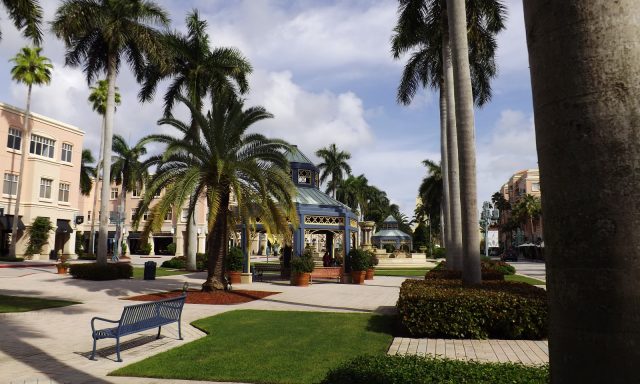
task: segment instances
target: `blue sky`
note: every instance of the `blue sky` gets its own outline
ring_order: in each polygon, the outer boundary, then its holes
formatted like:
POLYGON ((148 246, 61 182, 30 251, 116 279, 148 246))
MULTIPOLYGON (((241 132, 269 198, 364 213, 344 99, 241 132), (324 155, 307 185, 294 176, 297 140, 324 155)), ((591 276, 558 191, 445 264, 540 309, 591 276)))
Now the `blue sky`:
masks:
MULTIPOLYGON (((297 145, 311 158, 316 149, 334 143, 353 154, 351 162, 354 174, 364 173, 371 183, 386 191, 408 216, 412 216, 418 186, 425 172, 421 159, 440 160, 438 95, 428 90, 419 93, 410 107, 398 105, 395 100, 396 89, 405 60, 394 61, 390 54, 389 42, 397 16, 397 0, 289 1, 157 0, 170 13, 173 29, 184 30, 185 14, 195 7, 208 20, 212 46, 236 46, 248 57, 254 67, 248 104, 264 106, 275 115, 274 119, 257 124, 256 129, 272 136, 286 139, 297 145)), ((507 0, 508 16, 507 29, 498 38, 498 76, 493 82, 494 96, 489 104, 476 112, 476 125, 479 201, 486 200, 517 170, 537 166, 533 125, 529 74, 521 0, 507 0)), ((82 70, 64 66, 64 45, 47 31, 43 54, 52 59, 55 67, 51 86, 33 90, 33 111, 77 126, 86 131, 85 146, 98 153, 100 119, 91 109, 87 99, 89 92, 82 70)), ((123 69, 117 82, 124 102, 116 114, 115 131, 132 141, 152 132, 170 130, 156 125, 162 109, 161 97, 148 104, 140 105, 135 98, 139 88, 127 69, 123 69)), ((0 81, 8 86, 0 88, 0 101, 24 107, 26 95, 25 87, 11 82, 9 60, 26 42, 10 24, 3 21, 0 52, 0 81)), ((61 2, 56 0, 41 0, 48 22, 61 2)))

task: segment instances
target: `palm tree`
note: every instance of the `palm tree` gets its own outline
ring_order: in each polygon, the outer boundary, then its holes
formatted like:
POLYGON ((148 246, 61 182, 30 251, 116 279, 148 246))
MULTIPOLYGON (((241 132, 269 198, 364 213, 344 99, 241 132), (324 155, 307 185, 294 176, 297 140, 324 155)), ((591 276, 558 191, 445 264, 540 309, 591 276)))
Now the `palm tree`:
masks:
MULTIPOLYGON (((112 149, 115 154, 112 159, 112 166, 111 174, 116 184, 121 186, 119 208, 119 219, 124 219, 127 211, 126 198, 128 191, 142 186, 148 178, 148 163, 139 160, 143 156, 147 153, 145 146, 150 140, 146 138, 139 140, 133 147, 129 147, 126 141, 122 136, 115 134, 113 137, 113 147, 112 149)), ((121 249, 123 223, 119 223, 116 228, 115 241, 116 246, 114 253, 121 249)))
POLYGON ((534 235, 533 219, 538 220, 542 212, 541 201, 539 197, 534 196, 530 194, 526 194, 516 203, 513 209, 513 214, 516 219, 522 222, 529 222, 530 230, 530 236, 529 238, 531 242, 535 242, 534 235))
POLYGON ((637 275, 640 257, 640 238, 637 234, 638 201, 640 149, 637 138, 640 71, 640 36, 637 32, 638 2, 630 0, 614 2, 599 1, 577 2, 523 2, 529 57, 543 208, 547 280, 549 300, 549 347, 551 383, 640 383, 640 371, 637 366, 640 350, 631 346, 640 344, 640 305, 637 275))
MULTIPOLYGON (((400 0, 398 24, 394 29, 392 40, 392 51, 394 58, 399 59, 402 54, 412 51, 411 56, 405 67, 398 91, 397 101, 404 104, 410 104, 420 86, 440 89, 441 147, 444 189, 444 202, 443 207, 445 226, 445 243, 448 249, 449 266, 455 269, 461 269, 462 239, 458 150, 458 146, 455 117, 455 101, 453 91, 453 73, 450 54, 447 11, 446 0, 400 0)), ((467 14, 468 24, 469 51, 474 99, 477 106, 482 106, 491 99, 490 79, 496 75, 495 54, 496 47, 495 36, 504 26, 505 10, 499 0, 478 2, 467 1, 469 8, 467 14)))
POLYGON ((12 79, 19 83, 27 84, 27 101, 22 130, 24 137, 21 143, 21 153, 20 168, 16 196, 12 226, 12 239, 9 252, 10 257, 16 257, 16 250, 19 210, 23 181, 25 178, 24 169, 27 156, 27 151, 30 140, 31 128, 29 122, 30 116, 32 85, 40 85, 49 84, 51 80, 51 70, 53 66, 48 58, 40 55, 42 48, 38 47, 23 47, 19 53, 13 58, 9 60, 15 64, 11 70, 12 79))
MULTIPOLYGON (((91 92, 87 100, 92 103, 92 109, 102 116, 101 135, 100 144, 99 159, 95 169, 96 189, 94 196, 92 212, 89 245, 90 252, 94 254, 95 224, 97 200, 98 195, 97 191, 100 180, 100 171, 102 164, 102 157, 104 141, 104 133, 106 122, 106 108, 108 89, 108 84, 106 80, 99 80, 96 86, 90 86, 91 92)), ((118 91, 118 87, 115 87, 115 106, 120 105, 121 101, 120 93, 118 91)), ((116 109, 114 106, 114 113, 116 109)))
POLYGON ((258 216, 269 233, 290 231, 289 219, 294 225, 297 216, 294 203, 295 187, 291 179, 289 165, 284 153, 290 146, 284 141, 267 138, 259 134, 246 132, 254 123, 272 117, 263 107, 252 107, 245 109, 242 101, 229 91, 222 91, 214 96, 211 110, 206 116, 185 99, 180 98, 190 109, 192 117, 201 129, 197 140, 183 138, 191 130, 191 125, 172 118, 161 119, 158 124, 166 124, 178 129, 183 137, 179 138, 163 135, 150 135, 150 139, 167 143, 167 150, 161 158, 155 174, 150 181, 143 200, 139 204, 138 215, 148 208, 155 192, 165 187, 165 194, 151 210, 151 218, 145 228, 145 233, 160 227, 165 213, 174 206, 184 206, 188 200, 188 214, 192 216, 196 200, 189 197, 195 192, 195 196, 205 196, 208 204, 208 277, 202 287, 206 291, 224 288, 223 277, 225 270, 224 260, 228 250, 229 224, 241 222, 250 225, 258 216), (232 215, 229 209, 230 196, 233 192, 237 202, 237 215, 232 215))
POLYGON ((42 42, 42 32, 40 26, 42 22, 42 9, 37 0, 2 0, 2 3, 6 9, 16 28, 20 30, 24 29, 23 35, 32 40, 33 44, 38 45, 42 42))
POLYGON ((339 151, 335 143, 327 147, 322 148, 316 151, 316 155, 324 161, 317 166, 320 171, 320 181, 324 183, 331 175, 331 180, 327 187, 327 194, 331 191, 334 198, 336 197, 336 193, 339 183, 344 177, 344 173, 351 175, 351 168, 347 162, 351 157, 350 153, 345 151, 339 151))
POLYGON ((427 176, 423 180, 419 187, 418 194, 421 200, 421 206, 416 208, 418 222, 424 220, 424 216, 429 216, 430 220, 429 225, 434 233, 440 221, 440 216, 445 212, 444 207, 444 190, 443 175, 441 166, 432 161, 427 159, 422 162, 427 168, 427 176))
MULTIPOLYGON (((66 46, 65 64, 74 67, 83 65, 89 83, 100 73, 105 72, 108 85, 103 148, 103 180, 110 180, 113 121, 115 102, 115 86, 116 78, 123 55, 138 79, 142 77, 145 58, 151 58, 161 53, 160 33, 152 25, 166 26, 168 22, 167 14, 151 0, 65 0, 58 9, 51 28, 57 37, 63 39, 66 46)), ((100 218, 99 241, 97 263, 107 263, 108 214, 102 214, 100 218)), ((109 183, 102 183, 100 211, 107 213, 110 188, 109 183)))
POLYGON ((96 161, 89 149, 83 149, 81 158, 80 177, 80 188, 81 194, 85 196, 89 196, 91 192, 93 183, 92 178, 96 178, 96 168, 91 165, 96 161))
MULTIPOLYGON (((152 99, 160 81, 170 78, 171 82, 164 96, 164 116, 171 116, 174 105, 180 95, 185 95, 198 111, 202 111, 203 99, 217 88, 237 89, 241 93, 248 91, 248 83, 246 77, 252 70, 251 65, 238 49, 225 47, 212 49, 210 45, 206 20, 201 19, 197 10, 194 10, 186 16, 187 35, 177 32, 165 33, 162 40, 165 54, 161 63, 150 63, 145 70, 144 82, 138 98, 144 102, 152 99)), ((187 270, 195 271, 197 246, 196 219, 194 215, 187 222, 187 270)), ((196 123, 194 119, 191 123, 191 129, 185 137, 198 138, 196 123)))

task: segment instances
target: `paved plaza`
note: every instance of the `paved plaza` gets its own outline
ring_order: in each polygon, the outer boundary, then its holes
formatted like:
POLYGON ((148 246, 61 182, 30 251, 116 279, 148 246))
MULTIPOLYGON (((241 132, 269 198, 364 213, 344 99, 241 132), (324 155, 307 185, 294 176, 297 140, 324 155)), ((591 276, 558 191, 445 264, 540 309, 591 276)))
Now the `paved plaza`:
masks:
MULTIPOLYGON (((183 313, 183 341, 177 340, 177 329, 175 325, 163 327, 161 339, 155 340, 154 330, 123 338, 123 363, 115 362, 114 339, 98 340, 98 361, 91 361, 87 357, 92 347, 90 319, 95 316, 118 319, 124 306, 134 302, 120 300, 128 296, 180 289, 185 281, 196 288, 204 281, 205 273, 197 273, 159 278, 155 281, 131 280, 106 281, 102 282, 78 280, 55 274, 55 268, 50 266, 19 268, 0 268, 0 290, 1 294, 73 300, 83 304, 59 308, 20 313, 0 314, 0 383, 163 383, 176 381, 107 377, 108 373, 123 366, 197 339, 205 335, 188 324, 194 320, 232 310, 245 309, 356 312, 389 314, 394 313, 400 285, 405 277, 378 277, 362 286, 331 283, 318 283, 306 288, 294 287, 279 281, 254 283, 246 286, 238 285, 233 288, 282 292, 261 300, 230 306, 186 304, 183 313)), ((534 350, 536 360, 527 351, 525 342, 519 349, 514 346, 519 341, 491 341, 488 348, 481 342, 472 341, 469 349, 467 341, 446 341, 440 346, 441 340, 395 338, 388 353, 434 353, 453 358, 472 358, 488 361, 520 361, 531 364, 546 361, 546 342, 534 342, 539 350, 534 350), (459 348, 460 342, 465 352, 463 357, 459 348), (495 347, 496 343, 503 349, 495 347)))

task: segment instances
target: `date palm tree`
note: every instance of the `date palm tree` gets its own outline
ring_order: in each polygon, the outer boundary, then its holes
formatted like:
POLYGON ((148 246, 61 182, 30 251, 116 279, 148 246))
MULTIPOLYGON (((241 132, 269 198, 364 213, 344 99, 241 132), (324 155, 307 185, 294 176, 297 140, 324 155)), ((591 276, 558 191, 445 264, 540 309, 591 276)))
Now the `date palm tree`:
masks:
POLYGON ((444 189, 442 166, 428 159, 423 161, 423 165, 427 168, 427 176, 423 178, 418 191, 418 196, 420 197, 422 206, 420 211, 416 208, 421 219, 428 215, 430 219, 429 227, 433 228, 437 227, 440 221, 441 214, 444 212, 444 189))
MULTIPOLYGON (((397 95, 398 102, 409 105, 420 86, 438 89, 440 94, 441 148, 444 189, 444 202, 443 207, 445 227, 445 243, 448 249, 449 265, 455 269, 461 269, 462 239, 458 150, 457 134, 455 116, 455 101, 453 91, 453 72, 451 61, 446 0, 400 0, 398 22, 392 38, 392 51, 394 58, 399 59, 402 54, 412 52, 403 72, 397 95)), ((467 12, 470 62, 474 100, 477 106, 481 107, 491 99, 491 90, 490 81, 496 74, 495 54, 496 48, 495 35, 504 28, 505 9, 500 0, 490 0, 481 2, 467 1, 468 8, 467 12)))
MULTIPOLYGON (((63 40, 66 46, 65 64, 74 67, 82 65, 89 84, 98 75, 105 72, 108 85, 103 148, 103 180, 110 180, 113 122, 116 78, 123 58, 127 61, 137 78, 141 80, 145 58, 153 57, 161 53, 160 33, 154 26, 166 27, 169 20, 165 11, 152 1, 148 0, 65 0, 57 11, 51 27, 55 35, 63 40)), ((105 264, 107 260, 108 215, 103 213, 100 217, 99 240, 97 262, 105 264)), ((102 183, 100 211, 107 213, 110 188, 109 183, 102 183)))
MULTIPOLYGON (((162 65, 157 63, 150 63, 145 70, 144 82, 138 96, 141 101, 146 102, 152 99, 159 83, 163 80, 171 80, 164 97, 164 116, 171 116, 173 108, 180 95, 185 95, 188 99, 198 110, 202 111, 203 101, 207 95, 211 95, 215 88, 223 88, 234 89, 242 93, 248 91, 248 84, 246 76, 253 71, 251 65, 238 49, 223 47, 212 49, 207 32, 207 21, 201 19, 198 10, 194 10, 186 16, 187 35, 177 32, 164 33, 162 41, 165 53, 162 65)), ((189 217, 186 230, 187 270, 196 271, 197 238, 195 217, 189 217)), ((191 129, 185 136, 193 138, 198 137, 196 120, 192 120, 191 129)))
POLYGON ((534 230, 533 223, 534 219, 538 219, 542 212, 541 201, 539 197, 534 196, 530 194, 526 194, 517 202, 513 208, 513 214, 519 221, 524 223, 528 221, 530 229, 530 235, 529 239, 531 242, 535 242, 534 235, 534 230))
MULTIPOLYGON (((104 141, 104 135, 106 116, 106 109, 108 88, 108 84, 106 80, 99 80, 96 86, 90 86, 91 92, 87 100, 92 103, 92 109, 102 116, 102 123, 101 127, 99 159, 95 169, 96 191, 94 195, 92 210, 93 214, 91 218, 90 236, 89 243, 89 249, 91 253, 95 252, 94 242, 95 240, 95 224, 97 200, 98 193, 97 192, 100 180, 101 180, 100 173, 102 165, 102 157, 104 141)), ((121 102, 121 97, 117 87, 115 87, 114 113, 116 108, 121 102)))
POLYGON ((48 58, 41 55, 42 48, 38 47, 23 47, 15 57, 10 60, 14 65, 11 70, 12 79, 17 82, 27 85, 27 99, 26 108, 23 120, 21 147, 21 155, 20 166, 12 226, 12 239, 9 251, 9 257, 16 257, 16 251, 19 211, 23 181, 25 178, 24 170, 31 133, 30 117, 31 99, 33 85, 45 85, 51 83, 51 71, 53 66, 48 58))
POLYGON ((178 129, 180 136, 152 135, 147 138, 168 144, 166 153, 157 157, 159 163, 156 172, 149 182, 145 195, 138 207, 138 216, 148 208, 154 194, 164 187, 165 192, 160 200, 151 210, 151 218, 146 225, 143 234, 160 227, 165 214, 174 206, 182 207, 188 201, 188 214, 193 215, 196 199, 189 199, 195 190, 195 196, 205 196, 208 208, 208 276, 202 287, 205 292, 224 288, 225 258, 227 254, 230 223, 251 223, 257 216, 270 233, 290 231, 289 219, 295 226, 297 217, 294 200, 296 190, 291 178, 289 165, 284 153, 290 146, 281 140, 267 138, 260 134, 246 132, 255 123, 273 116, 261 107, 244 108, 243 102, 233 92, 221 91, 213 98, 212 110, 205 115, 186 99, 180 98, 190 109, 192 117, 200 127, 198 139, 185 138, 192 125, 173 118, 163 118, 158 122, 178 129), (228 207, 232 193, 237 203, 237 215, 233 215, 228 207))
POLYGON ((338 150, 337 145, 334 143, 327 147, 322 148, 316 151, 316 156, 320 157, 323 161, 317 166, 321 173, 320 174, 320 182, 324 183, 330 175, 331 179, 327 186, 327 193, 331 192, 334 198, 336 198, 336 194, 340 181, 344 179, 344 174, 351 175, 351 168, 347 162, 351 158, 351 154, 348 152, 338 150))
MULTIPOLYGON (((10 18, 13 22, 16 28, 23 31, 24 36, 31 39, 34 45, 39 45, 42 41, 42 33, 41 29, 42 17, 43 12, 38 0, 1 0, 10 18)), ((2 36, 0 31, 0 38, 2 36)))
POLYGON ((93 184, 92 178, 96 178, 96 168, 92 164, 96 161, 89 149, 83 149, 81 157, 80 178, 80 188, 81 194, 85 196, 89 196, 91 192, 93 184))
POLYGON ((637 233, 638 203, 640 148, 638 144, 638 108, 640 76, 640 36, 637 32, 638 1, 624 0, 615 2, 597 1, 523 2, 531 77, 537 148, 539 163, 544 224, 547 283, 549 299, 549 350, 551 383, 640 383, 640 371, 637 366, 640 350, 633 347, 640 343, 640 306, 637 273, 640 269, 640 238, 637 233))

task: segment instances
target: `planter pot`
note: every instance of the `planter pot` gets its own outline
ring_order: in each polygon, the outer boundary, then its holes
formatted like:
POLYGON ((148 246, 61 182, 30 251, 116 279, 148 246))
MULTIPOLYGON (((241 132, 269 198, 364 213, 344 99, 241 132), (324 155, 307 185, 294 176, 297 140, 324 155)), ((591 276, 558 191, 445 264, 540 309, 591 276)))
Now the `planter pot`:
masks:
POLYGON ((365 279, 366 280, 373 280, 374 278, 375 269, 374 268, 370 268, 366 270, 365 279))
POLYGON ((296 286, 298 286, 305 287, 309 285, 310 277, 310 273, 298 273, 296 274, 292 274, 292 284, 296 286))
POLYGON ((363 284, 365 279, 366 273, 366 271, 353 271, 351 272, 352 282, 354 284, 363 284))
POLYGON ((241 278, 242 272, 235 271, 231 271, 229 272, 228 272, 230 283, 233 285, 237 284, 241 284, 241 278))
POLYGON ((58 275, 59 274, 67 274, 68 268, 67 266, 57 265, 56 266, 58 275))

